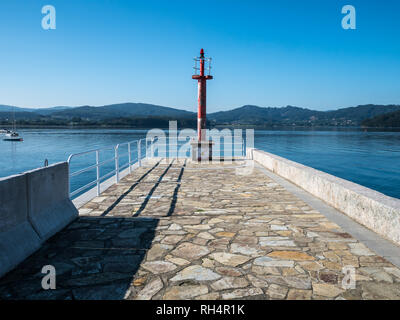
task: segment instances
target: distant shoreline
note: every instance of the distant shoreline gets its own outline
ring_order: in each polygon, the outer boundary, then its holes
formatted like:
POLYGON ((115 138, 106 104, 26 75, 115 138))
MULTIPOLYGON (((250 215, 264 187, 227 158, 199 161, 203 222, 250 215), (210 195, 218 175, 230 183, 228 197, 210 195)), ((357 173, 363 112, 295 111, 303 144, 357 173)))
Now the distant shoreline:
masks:
MULTIPOLYGON (((19 108, 0 105, 0 128, 12 124, 15 120, 18 128, 24 127, 49 128, 167 128, 171 120, 178 122, 178 127, 187 128, 197 128, 196 113, 163 106, 141 103, 122 103, 95 107, 90 106, 70 107, 62 107, 28 110, 19 108)), ((353 107, 343 108, 327 111, 320 111, 291 106, 279 108, 248 105, 225 111, 207 113, 207 127, 222 128, 220 127, 240 128, 271 129, 284 127, 291 128, 354 128, 358 127, 373 128, 386 128, 390 130, 396 130, 400 125, 400 105, 380 105, 369 104, 353 107)))
MULTIPOLYGON (((373 130, 395 132, 400 131, 400 127, 377 127, 355 126, 308 126, 292 125, 294 126, 282 125, 265 126, 255 125, 228 125, 217 125, 209 126, 209 128, 221 129, 225 128, 240 129, 269 130, 290 129, 312 129, 319 130, 317 129, 344 130, 349 130, 353 129, 362 130, 373 130)), ((168 129, 168 126, 152 127, 138 127, 118 125, 73 125, 74 126, 68 125, 18 125, 16 130, 21 129, 89 129, 116 129, 149 130, 156 128, 163 129, 168 129)), ((0 129, 12 129, 12 125, 0 125, 0 129)), ((188 127, 191 129, 195 129, 197 128, 192 128, 188 127)))

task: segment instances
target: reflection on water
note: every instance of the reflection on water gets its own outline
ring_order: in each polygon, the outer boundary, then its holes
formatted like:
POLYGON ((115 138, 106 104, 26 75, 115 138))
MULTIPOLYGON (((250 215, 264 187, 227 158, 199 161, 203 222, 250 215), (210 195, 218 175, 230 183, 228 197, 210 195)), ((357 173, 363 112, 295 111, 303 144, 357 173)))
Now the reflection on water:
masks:
MULTIPOLYGON (((311 130, 297 129, 295 130, 256 130, 255 135, 255 147, 264 150, 360 184, 394 197, 400 198, 400 132, 365 131, 356 129, 332 130, 311 130)), ((66 160, 69 154, 113 145, 123 142, 144 138, 147 130, 111 129, 20 129, 20 134, 24 137, 24 142, 14 142, 0 141, 0 177, 17 173, 43 166, 44 160, 48 159, 50 164, 66 160)), ((95 173, 93 172, 77 178, 72 183, 78 185, 90 181, 95 173)), ((94 160, 89 155, 86 161, 91 165, 94 160)))

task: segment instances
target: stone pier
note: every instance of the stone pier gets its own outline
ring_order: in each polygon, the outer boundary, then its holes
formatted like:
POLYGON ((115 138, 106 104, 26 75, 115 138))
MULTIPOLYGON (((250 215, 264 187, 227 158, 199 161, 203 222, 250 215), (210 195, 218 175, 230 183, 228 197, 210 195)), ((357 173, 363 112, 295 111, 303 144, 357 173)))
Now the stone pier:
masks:
POLYGON ((400 299, 400 269, 387 258, 397 253, 398 247, 394 247, 382 240, 382 250, 378 253, 371 249, 360 231, 354 237, 350 228, 343 228, 329 218, 322 205, 314 205, 318 200, 306 201, 284 183, 256 164, 254 168, 244 167, 248 160, 217 164, 194 163, 189 160, 149 162, 80 208, 80 217, 45 243, 43 247, 0 280, 0 299, 264 299, 400 299), (41 286, 43 265, 53 265, 57 272, 57 290, 43 290, 41 286), (346 269, 355 274, 354 288, 346 279, 346 269), (385 251, 395 252, 385 256, 385 251))

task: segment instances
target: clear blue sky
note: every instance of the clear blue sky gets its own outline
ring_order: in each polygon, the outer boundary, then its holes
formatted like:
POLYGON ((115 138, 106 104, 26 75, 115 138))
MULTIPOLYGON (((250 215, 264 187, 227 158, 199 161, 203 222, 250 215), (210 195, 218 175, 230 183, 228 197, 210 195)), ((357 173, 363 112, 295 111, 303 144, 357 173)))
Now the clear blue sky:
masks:
POLYGON ((146 102, 190 110, 196 110, 197 83, 191 79, 193 62, 201 47, 214 59, 214 80, 208 82, 208 111, 224 110, 247 104, 277 107, 291 105, 324 110, 370 103, 385 104, 400 103, 400 0, 373 1, 359 0, 276 0, 272 1, 226 0, 177 1, 171 0, 154 1, 100 0, 0 0, 0 103, 28 107, 47 107, 63 105, 101 105, 123 102, 146 102), (41 26, 41 7, 47 3, 56 7, 57 30, 43 30, 41 26), (346 3, 355 6, 357 14, 357 30, 343 30, 341 26, 342 15, 341 9, 346 3))

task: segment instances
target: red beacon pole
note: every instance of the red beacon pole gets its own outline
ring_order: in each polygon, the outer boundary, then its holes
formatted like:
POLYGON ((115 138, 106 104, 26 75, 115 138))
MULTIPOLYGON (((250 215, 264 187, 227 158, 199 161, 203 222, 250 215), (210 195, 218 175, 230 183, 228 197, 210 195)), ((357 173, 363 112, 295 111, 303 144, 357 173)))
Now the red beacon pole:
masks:
MULTIPOLYGON (((195 75, 192 76, 192 79, 198 80, 198 122, 197 126, 198 140, 199 144, 206 141, 206 81, 214 78, 210 75, 211 67, 211 58, 205 58, 203 48, 200 51, 200 57, 194 59, 195 61, 195 75), (208 75, 205 75, 205 69, 209 70, 208 71, 208 75), (199 62, 199 69, 197 66, 197 62, 199 62), (206 63, 209 64, 206 69, 206 63), (196 72, 199 71, 199 74, 196 72)), ((199 161, 200 159, 200 151, 199 154, 199 161)))

